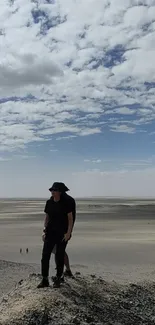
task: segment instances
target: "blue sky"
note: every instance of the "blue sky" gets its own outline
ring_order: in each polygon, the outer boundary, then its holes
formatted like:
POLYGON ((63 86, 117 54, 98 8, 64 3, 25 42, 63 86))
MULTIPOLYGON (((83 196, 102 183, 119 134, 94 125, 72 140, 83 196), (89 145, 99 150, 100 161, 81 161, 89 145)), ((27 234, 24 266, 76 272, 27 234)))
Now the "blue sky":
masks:
POLYGON ((48 188, 55 180, 64 181, 70 187, 72 195, 79 196, 155 196, 155 67, 154 63, 155 51, 155 0, 135 0, 61 0, 57 1, 43 0, 30 1, 20 0, 8 1, 2 0, 0 4, 0 166, 0 197, 25 196, 45 197, 49 195, 48 188))

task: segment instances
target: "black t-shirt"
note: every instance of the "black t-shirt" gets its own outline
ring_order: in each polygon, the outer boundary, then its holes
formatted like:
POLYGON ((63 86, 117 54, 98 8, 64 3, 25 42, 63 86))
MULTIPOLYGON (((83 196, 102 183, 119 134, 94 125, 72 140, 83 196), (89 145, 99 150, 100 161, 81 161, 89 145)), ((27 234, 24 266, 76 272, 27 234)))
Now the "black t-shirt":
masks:
POLYGON ((61 194, 63 199, 67 200, 69 205, 70 205, 73 216, 73 224, 74 224, 76 217, 76 203, 73 197, 72 197, 66 193, 62 194, 61 194))
POLYGON ((72 212, 72 208, 69 200, 65 198, 61 198, 58 202, 55 202, 53 198, 51 197, 46 203, 44 211, 49 217, 49 221, 46 229, 47 233, 47 235, 52 232, 54 232, 58 234, 62 234, 62 235, 66 233, 68 229, 68 213, 72 212))

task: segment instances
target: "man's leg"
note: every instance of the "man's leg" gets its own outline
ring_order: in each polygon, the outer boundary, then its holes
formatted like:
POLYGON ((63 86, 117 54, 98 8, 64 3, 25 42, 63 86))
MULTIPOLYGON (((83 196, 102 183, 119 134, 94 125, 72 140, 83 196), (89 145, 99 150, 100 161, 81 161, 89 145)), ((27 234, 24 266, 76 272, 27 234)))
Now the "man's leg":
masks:
POLYGON ((65 252, 64 259, 64 264, 66 268, 66 270, 70 270, 70 266, 68 254, 65 252))
POLYGON ((66 241, 65 243, 65 241, 61 239, 57 244, 56 255, 55 255, 57 266, 57 272, 55 281, 54 285, 55 287, 59 287, 60 286, 61 278, 63 274, 64 266, 64 259, 65 251, 67 243, 66 241))
MULTIPOLYGON (((66 270, 70 270, 69 258, 66 252, 65 251, 64 260, 64 264, 66 268, 66 270)), ((56 251, 55 254, 55 263, 57 267, 56 251)))
POLYGON ((73 275, 71 271, 69 260, 68 254, 65 252, 64 260, 64 264, 66 268, 65 273, 64 271, 64 275, 69 277, 73 277, 73 275))
POLYGON ((41 282, 38 286, 38 288, 47 287, 49 286, 48 276, 49 274, 49 264, 52 250, 53 250, 55 243, 54 237, 53 240, 49 239, 45 239, 42 253, 41 268, 41 273, 43 278, 41 282))
MULTIPOLYGON (((73 276, 72 272, 71 271, 69 260, 68 254, 67 254, 65 250, 64 260, 64 264, 66 269, 65 270, 64 275, 67 276, 73 276)), ((57 268, 57 264, 56 251, 55 253, 55 258, 56 270, 57 268)))
POLYGON ((45 240, 43 248, 42 256, 41 265, 41 271, 42 275, 44 278, 48 277, 49 273, 49 263, 51 255, 52 249, 52 242, 48 241, 50 240, 45 240))

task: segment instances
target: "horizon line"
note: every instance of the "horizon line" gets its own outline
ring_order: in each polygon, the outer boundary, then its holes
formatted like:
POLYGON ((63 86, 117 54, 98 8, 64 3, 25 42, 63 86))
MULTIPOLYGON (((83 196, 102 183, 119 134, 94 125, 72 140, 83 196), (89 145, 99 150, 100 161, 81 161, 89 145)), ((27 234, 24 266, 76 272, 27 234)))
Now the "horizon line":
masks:
MULTIPOLYGON (((148 199, 152 200, 155 199, 155 196, 86 196, 80 197, 73 196, 74 198, 78 200, 91 199, 148 199)), ((21 196, 15 196, 1 197, 0 195, 0 200, 10 199, 11 200, 21 199, 32 200, 43 200, 47 198, 47 196, 43 197, 39 196, 35 197, 21 196)))

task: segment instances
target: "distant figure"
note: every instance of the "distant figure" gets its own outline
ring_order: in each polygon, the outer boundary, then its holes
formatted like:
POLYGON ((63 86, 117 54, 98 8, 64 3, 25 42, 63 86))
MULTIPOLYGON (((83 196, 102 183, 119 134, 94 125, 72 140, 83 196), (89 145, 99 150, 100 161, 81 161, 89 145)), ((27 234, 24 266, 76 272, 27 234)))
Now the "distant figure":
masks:
POLYGON ((26 253, 28 253, 28 248, 26 248, 26 253))
POLYGON ((20 253, 22 253, 22 248, 20 248, 20 253))

